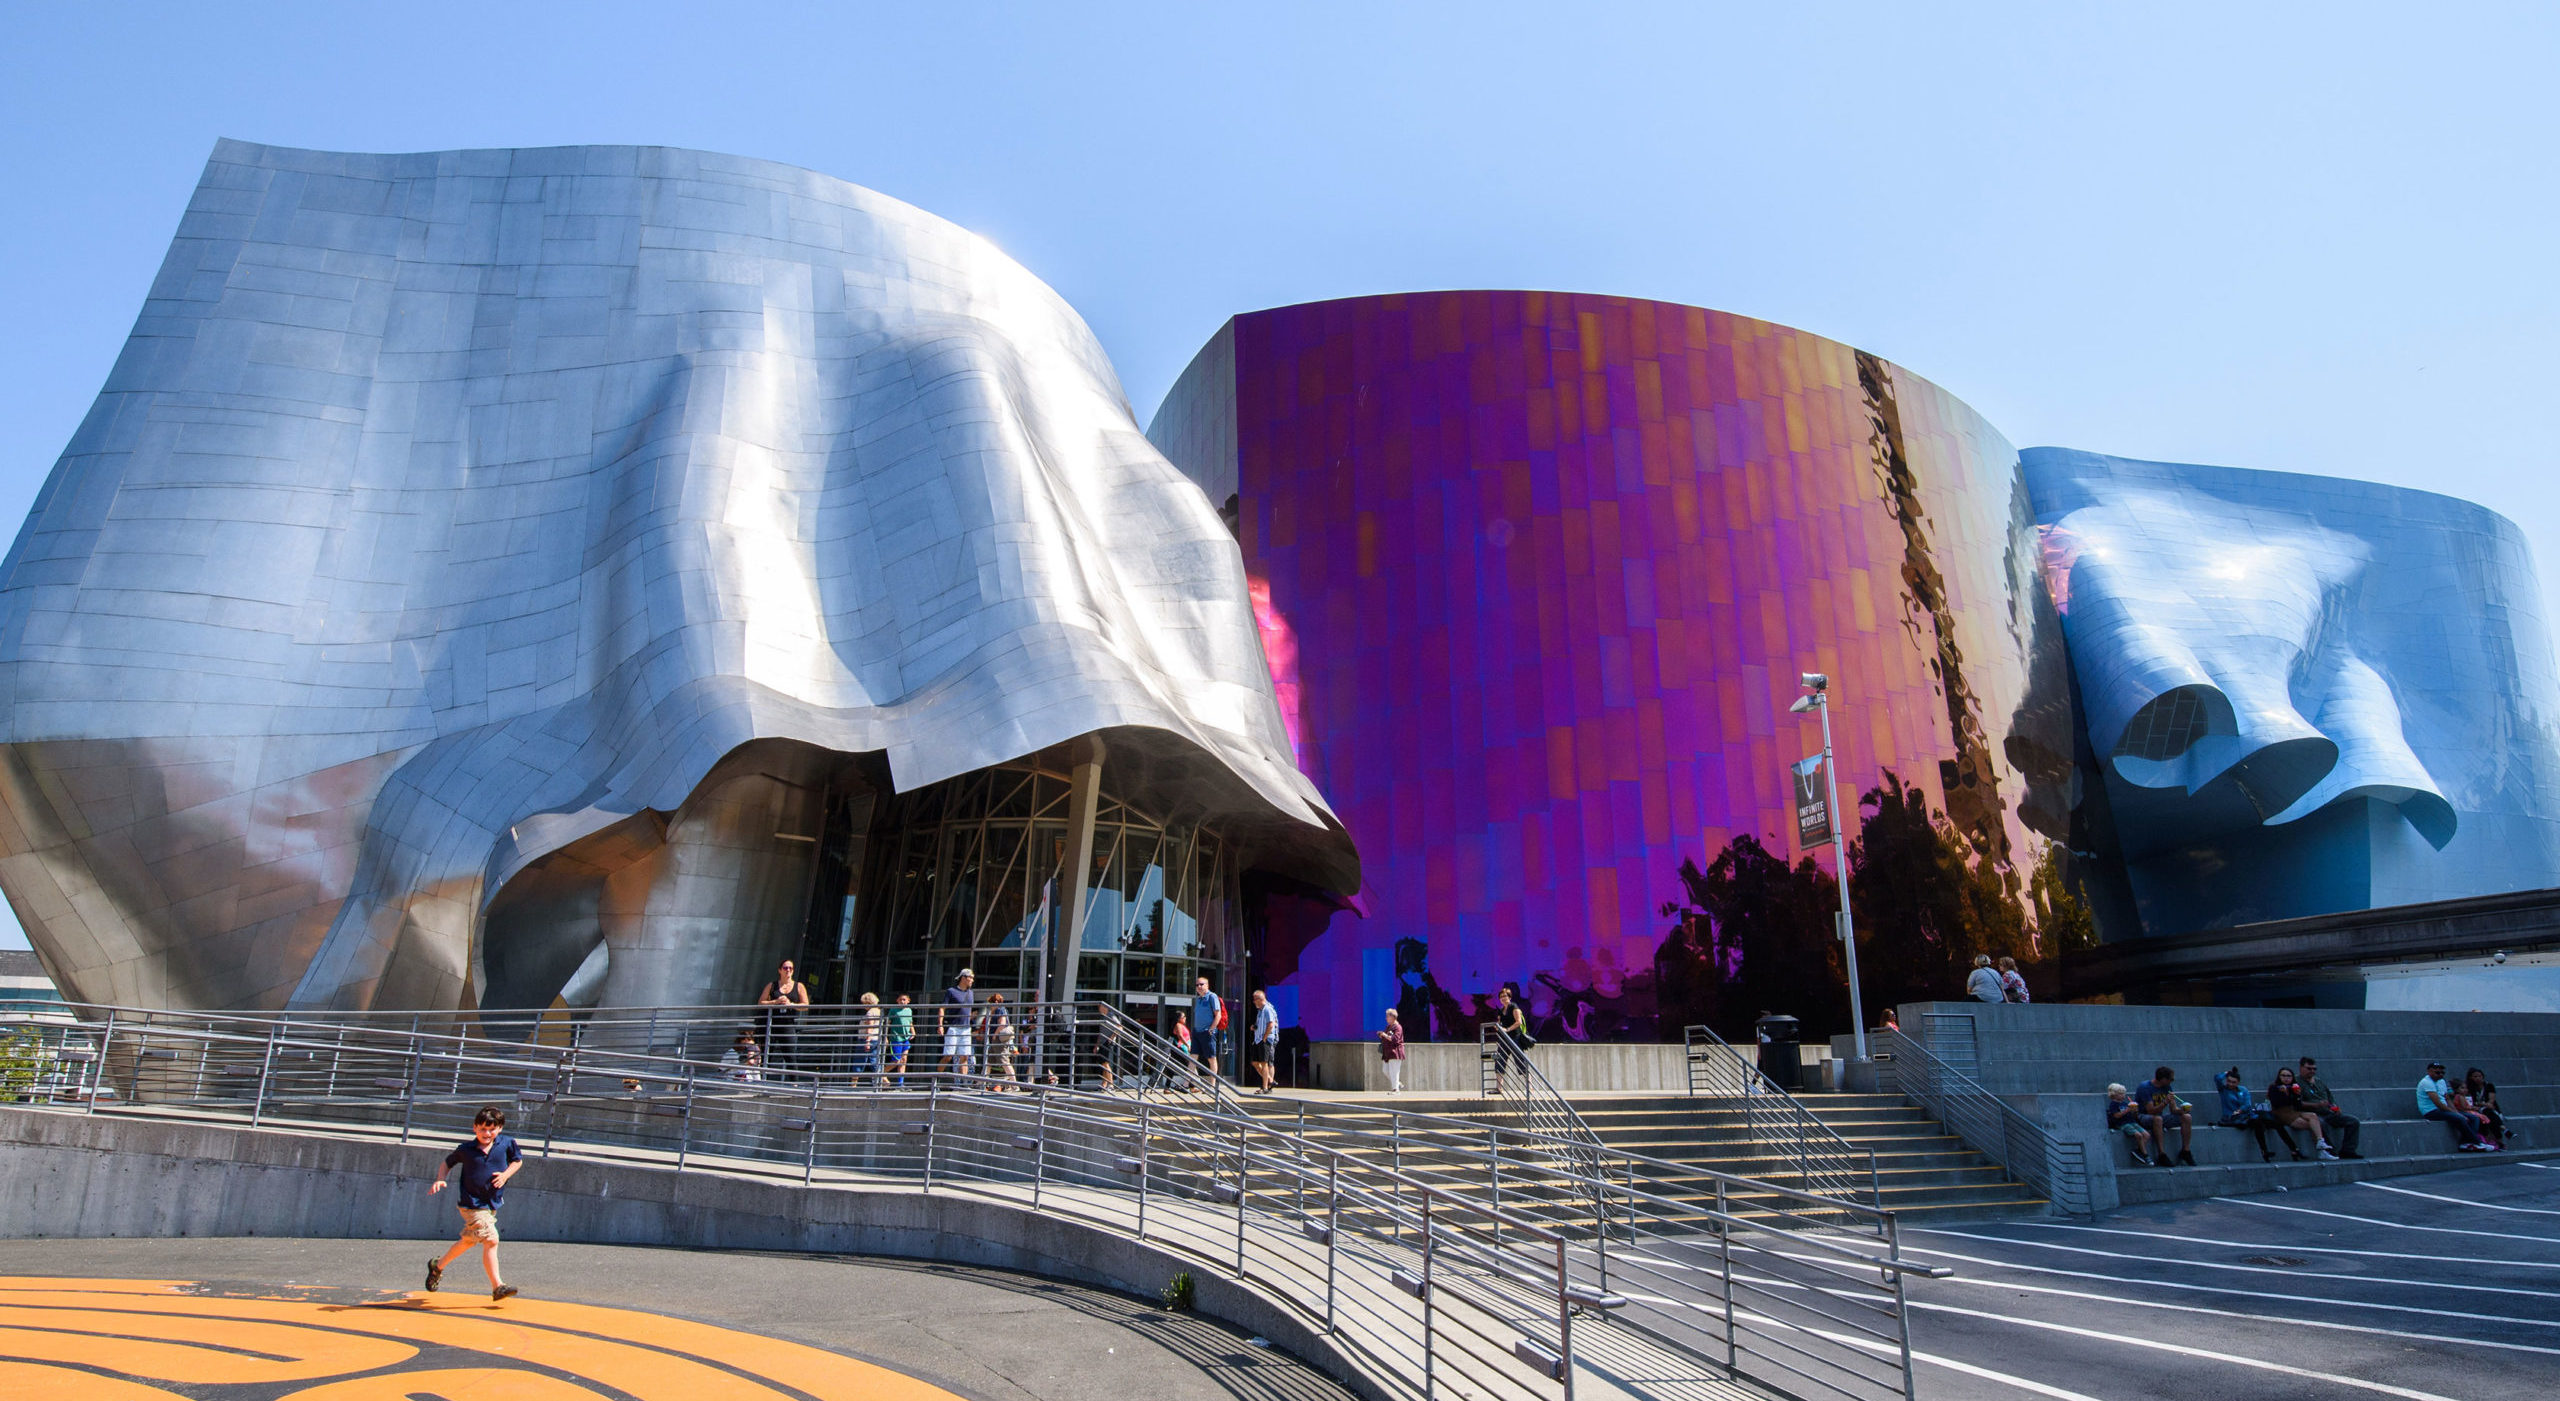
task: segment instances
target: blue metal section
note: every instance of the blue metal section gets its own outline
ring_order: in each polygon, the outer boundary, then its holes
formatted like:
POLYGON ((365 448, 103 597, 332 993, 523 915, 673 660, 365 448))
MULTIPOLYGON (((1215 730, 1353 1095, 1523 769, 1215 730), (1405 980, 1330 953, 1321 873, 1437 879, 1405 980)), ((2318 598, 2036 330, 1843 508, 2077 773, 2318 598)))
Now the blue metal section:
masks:
POLYGON ((2154 463, 2046 447, 2021 454, 2049 580, 2079 684, 2084 720, 2145 934, 2560 885, 2560 696, 2532 562, 2519 529, 2488 509, 2434 494, 2362 482, 2206 466, 2154 463))

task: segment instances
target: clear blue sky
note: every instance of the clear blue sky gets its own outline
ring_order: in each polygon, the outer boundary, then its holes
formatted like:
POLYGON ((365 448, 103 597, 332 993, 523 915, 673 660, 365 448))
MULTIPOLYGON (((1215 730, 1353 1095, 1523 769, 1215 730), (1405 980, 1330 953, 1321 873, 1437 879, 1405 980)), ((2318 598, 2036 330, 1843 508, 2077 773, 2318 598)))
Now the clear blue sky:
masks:
POLYGON ((1795 324, 1878 352, 1957 392, 2021 445, 2060 444, 2143 457, 2331 473, 2433 488, 2482 502, 2521 522, 2560 584, 2559 365, 2560 8, 2292 6, 1843 5, 1110 5, 1049 5, 137 6, 6 5, 0 23, 0 518, 17 522, 105 376, 216 137, 366 152, 599 142, 675 144, 775 158, 873 186, 983 232, 1065 294, 1109 346, 1142 421, 1200 342, 1231 312, 1316 298, 1440 286, 1530 286, 1665 297, 1795 324))

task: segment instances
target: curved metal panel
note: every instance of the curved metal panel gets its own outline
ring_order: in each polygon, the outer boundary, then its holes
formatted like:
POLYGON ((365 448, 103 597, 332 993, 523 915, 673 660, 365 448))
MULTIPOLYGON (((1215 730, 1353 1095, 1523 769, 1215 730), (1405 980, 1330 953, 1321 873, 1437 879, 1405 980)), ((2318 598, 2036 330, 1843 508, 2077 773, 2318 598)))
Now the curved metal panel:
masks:
POLYGON ((2160 933, 2560 884, 2560 809, 2551 796, 2560 766, 2560 699, 2530 556, 2516 527, 2484 508, 2429 493, 2338 479, 2131 460, 2057 448, 2023 453, 2044 556, 2145 930, 2160 933))
POLYGON ((1787 770, 1821 742, 1811 723, 1787 713, 1804 670, 1831 675, 1844 794, 1863 792, 1889 770, 1924 789, 1981 859, 2022 872, 2068 821, 2072 736, 2067 679, 2036 566, 2033 526, 2010 444, 1953 395, 1878 358, 1814 334, 1695 307, 1592 294, 1477 291, 1357 298, 1239 315, 1186 370, 1149 431, 1214 498, 1237 491, 1238 529, 1303 766, 1335 801, 1364 853, 1369 918, 1336 920, 1298 949, 1274 931, 1263 967, 1314 1037, 1366 1036, 1383 1007, 1403 1003, 1411 1035, 1418 1003, 1468 1040, 1498 983, 1520 982, 1545 1035, 1652 1038, 1660 904, 1679 896, 1678 867, 1747 834, 1785 853, 1795 830, 1787 770))
POLYGON ((1213 506, 1141 437, 1100 346, 1055 293, 974 234, 846 182, 762 161, 667 149, 604 147, 367 157, 223 143, 216 149, 123 355, 0 570, 0 880, 65 989, 86 1000, 207 1005, 447 1006, 467 994, 474 923, 500 877, 640 810, 674 810, 721 756, 758 737, 885 753, 901 788, 928 783, 1113 726, 1157 733, 1196 756, 1217 804, 1263 822, 1281 864, 1356 886, 1355 858, 1289 751, 1236 551, 1213 506))

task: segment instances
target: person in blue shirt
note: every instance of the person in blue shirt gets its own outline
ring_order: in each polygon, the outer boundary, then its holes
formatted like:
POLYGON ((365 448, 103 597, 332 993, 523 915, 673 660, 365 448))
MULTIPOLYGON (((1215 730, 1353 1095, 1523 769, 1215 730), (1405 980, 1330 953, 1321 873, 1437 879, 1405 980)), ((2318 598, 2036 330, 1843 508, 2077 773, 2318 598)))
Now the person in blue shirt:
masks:
POLYGON ((1190 1010, 1193 1053, 1211 1076, 1217 1076, 1224 1056, 1224 1034, 1220 1026, 1223 1010, 1222 1000, 1212 991, 1209 979, 1204 976, 1196 979, 1194 995, 1190 1010))
MULTIPOLYGON (((2221 1116, 2217 1122, 2220 1127, 2246 1129, 2252 1134, 2264 1162, 2273 1162, 2274 1156, 2268 1141, 2268 1130, 2275 1129, 2294 1159, 2299 1160, 2305 1156, 2294 1145, 2289 1132, 2279 1121, 2270 1102, 2256 1099, 2237 1067, 2233 1066, 2216 1079, 2217 1098, 2221 1116)), ((2312 1123, 2317 1134, 2317 1118, 2312 1123)), ((2278 1083, 2285 1082, 2281 1072, 2278 1083)))
MULTIPOLYGON (((2112 1083, 2107 1087, 2106 1126, 2110 1131, 2124 1135, 2129 1143, 2134 1164, 2147 1167, 2154 1165, 2152 1136, 2143 1124, 2140 1108, 2129 1100, 2127 1088, 2122 1083, 2112 1083)), ((2165 1153, 2160 1161, 2165 1166, 2165 1153)))
POLYGON ((493 1301, 503 1301, 519 1292, 502 1281, 498 1255, 500 1240, 496 1217, 506 1183, 521 1169, 523 1158, 515 1139, 504 1133, 505 1113, 496 1105, 485 1105, 474 1114, 472 1139, 460 1144, 444 1158, 428 1190, 430 1196, 445 1190, 448 1175, 457 1166, 462 1169, 459 1187, 460 1237, 442 1257, 428 1263, 425 1290, 438 1291, 445 1268, 476 1246, 481 1249, 493 1301))
POLYGON ((2132 1096, 2156 1142, 2155 1158, 2160 1166, 2170 1166, 2168 1155, 2169 1128, 2177 1127, 2180 1137, 2176 1162, 2188 1166, 2196 1165, 2191 1153, 2193 1125, 2192 1106, 2174 1092, 2174 1070, 2166 1066, 2156 1067, 2152 1079, 2132 1092, 2132 1096))

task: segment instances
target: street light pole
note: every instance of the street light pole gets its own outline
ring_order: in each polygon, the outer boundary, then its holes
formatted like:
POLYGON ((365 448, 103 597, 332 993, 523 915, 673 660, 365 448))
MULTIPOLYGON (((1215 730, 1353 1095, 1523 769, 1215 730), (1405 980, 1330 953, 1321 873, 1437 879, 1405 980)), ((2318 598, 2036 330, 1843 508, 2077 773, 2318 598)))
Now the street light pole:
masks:
POLYGON ((1808 693, 1790 708, 1797 712, 1812 708, 1819 716, 1822 732, 1822 766, 1825 780, 1826 806, 1835 861, 1839 902, 1835 933, 1843 944, 1847 982, 1852 1011, 1854 1059, 1863 1064, 1869 1057, 1855 944, 1845 838, 1845 826, 1837 801, 1836 775, 1833 768, 1833 744, 1827 706, 1827 675, 1807 672, 1800 681, 1808 693))

